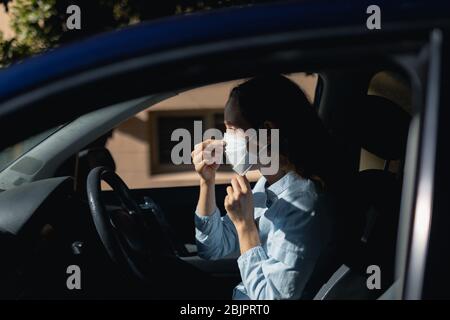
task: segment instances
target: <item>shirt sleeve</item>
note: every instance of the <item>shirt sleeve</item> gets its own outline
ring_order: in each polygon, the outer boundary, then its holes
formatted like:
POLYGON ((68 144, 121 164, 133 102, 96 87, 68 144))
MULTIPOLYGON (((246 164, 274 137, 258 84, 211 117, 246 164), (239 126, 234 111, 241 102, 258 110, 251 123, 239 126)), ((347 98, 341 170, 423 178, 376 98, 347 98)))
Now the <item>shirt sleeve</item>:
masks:
MULTIPOLYGON (((282 232, 276 231, 269 237, 268 242, 270 245, 268 250, 259 245, 247 251, 238 258, 238 265, 240 270, 241 276, 246 292, 250 299, 255 300, 299 299, 315 265, 318 249, 314 243, 315 239, 312 238, 319 233, 311 236, 310 221, 303 221, 303 223, 287 229, 282 232), (303 235, 295 239, 294 242, 292 238, 297 234, 303 235)), ((307 213, 302 214, 297 212, 297 214, 305 216, 307 213)), ((310 220, 308 217, 304 220, 310 220)))
POLYGON ((221 217, 219 209, 217 207, 212 214, 207 216, 202 216, 195 212, 195 234, 198 252, 199 256, 205 259, 214 260, 222 258, 238 252, 239 248, 238 241, 237 232, 234 225, 228 216, 221 217))

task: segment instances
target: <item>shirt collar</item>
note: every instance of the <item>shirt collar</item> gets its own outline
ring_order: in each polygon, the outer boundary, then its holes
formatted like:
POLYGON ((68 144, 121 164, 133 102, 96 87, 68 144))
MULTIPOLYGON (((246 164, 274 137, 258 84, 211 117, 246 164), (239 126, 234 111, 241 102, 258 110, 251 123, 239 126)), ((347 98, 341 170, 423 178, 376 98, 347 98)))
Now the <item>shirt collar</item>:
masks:
POLYGON ((293 171, 289 171, 289 172, 284 175, 284 176, 274 183, 265 189, 270 192, 269 193, 273 194, 278 197, 281 193, 285 191, 288 187, 292 187, 294 182, 301 178, 293 171))

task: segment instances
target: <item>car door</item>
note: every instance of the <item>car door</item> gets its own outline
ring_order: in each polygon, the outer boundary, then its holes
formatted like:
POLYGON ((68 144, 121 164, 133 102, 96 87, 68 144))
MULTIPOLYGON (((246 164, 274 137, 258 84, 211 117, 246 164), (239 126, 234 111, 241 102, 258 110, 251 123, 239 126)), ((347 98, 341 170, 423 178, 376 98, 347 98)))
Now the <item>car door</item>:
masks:
POLYGON ((450 258, 448 254, 450 239, 448 229, 449 225, 449 172, 448 168, 449 154, 446 144, 448 133, 448 124, 449 114, 448 110, 449 100, 448 79, 449 69, 449 34, 447 29, 435 29, 430 34, 428 57, 426 73, 423 78, 426 82, 425 107, 423 114, 420 154, 418 162, 415 196, 413 204, 412 226, 409 241, 408 254, 405 265, 406 270, 403 285, 403 297, 407 299, 446 299, 450 298, 448 272, 450 264, 450 258))
MULTIPOLYGON (((364 67, 369 64, 384 63, 387 54, 395 51, 416 53, 429 38, 431 26, 445 10, 445 5, 438 3, 431 9, 430 4, 406 9, 396 2, 386 6, 387 13, 383 33, 368 31, 364 23, 365 6, 303 6, 297 2, 264 7, 246 8, 187 17, 137 26, 64 48, 31 59, 0 73, 0 147, 4 148, 33 134, 64 123, 90 111, 115 103, 157 92, 161 92, 250 76, 261 70, 284 72, 288 70, 312 70, 340 66, 364 67), (426 21, 416 26, 413 33, 408 23, 426 16, 426 21), (312 14, 324 9, 324 15, 312 14), (168 30, 173 32, 173 37, 167 37, 168 30), (329 21, 328 16, 336 17, 329 21)), ((143 200, 143 195, 149 193, 170 214, 169 219, 185 241, 192 241, 192 213, 195 206, 197 188, 193 186, 150 190, 135 190, 136 197, 143 200), (180 212, 189 212, 184 217, 180 212)), ((410 239, 410 224, 405 219, 404 228, 405 234, 404 259, 399 260, 399 271, 413 282, 414 264, 405 269, 406 262, 418 252, 422 259, 427 249, 416 251, 409 241, 420 244, 421 229, 410 239)), ((407 216, 417 208, 421 187, 415 160, 411 160, 409 176, 405 181, 412 188, 406 193, 403 210, 407 216)), ((425 92, 421 97, 429 96, 431 104, 436 93, 427 95, 437 84, 429 80, 425 92)), ((423 144, 422 130, 418 130, 415 140, 410 143, 410 148, 416 148, 419 140, 423 144)), ((429 213, 431 209, 427 207, 424 211, 428 217, 423 225, 420 220, 414 220, 413 226, 429 225, 429 213)), ((424 123, 431 127, 434 122, 429 123, 433 110, 424 123)), ((223 187, 219 187, 218 198, 224 195, 223 187)), ((418 298, 417 289, 415 294, 404 297, 418 298)), ((431 44, 431 52, 440 51, 431 44)), ((426 196, 430 197, 430 190, 426 188, 426 196)), ((449 102, 445 95, 441 102, 449 102)), ((424 56, 426 61, 432 56, 424 56)))

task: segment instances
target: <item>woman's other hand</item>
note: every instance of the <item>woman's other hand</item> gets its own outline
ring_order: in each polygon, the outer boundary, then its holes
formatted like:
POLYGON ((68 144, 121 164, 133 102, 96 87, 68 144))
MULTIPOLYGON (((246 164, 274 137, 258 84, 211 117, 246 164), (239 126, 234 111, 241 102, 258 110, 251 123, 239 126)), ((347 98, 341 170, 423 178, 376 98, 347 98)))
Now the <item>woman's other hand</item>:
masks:
POLYGON ((241 176, 235 175, 231 181, 231 186, 227 187, 227 195, 224 202, 225 208, 229 217, 235 226, 238 234, 240 250, 242 254, 260 244, 259 232, 254 219, 254 211, 253 194, 249 182, 245 176, 241 176))
POLYGON ((194 150, 191 155, 196 172, 200 175, 201 179, 206 182, 210 182, 214 180, 216 171, 219 168, 223 153, 223 147, 224 143, 222 140, 218 140, 209 139, 195 145, 194 150))
POLYGON ((251 188, 248 179, 244 176, 235 175, 231 180, 231 186, 228 186, 226 190, 227 192, 224 203, 225 208, 230 218, 237 228, 245 225, 254 224, 254 211, 253 196, 251 188))

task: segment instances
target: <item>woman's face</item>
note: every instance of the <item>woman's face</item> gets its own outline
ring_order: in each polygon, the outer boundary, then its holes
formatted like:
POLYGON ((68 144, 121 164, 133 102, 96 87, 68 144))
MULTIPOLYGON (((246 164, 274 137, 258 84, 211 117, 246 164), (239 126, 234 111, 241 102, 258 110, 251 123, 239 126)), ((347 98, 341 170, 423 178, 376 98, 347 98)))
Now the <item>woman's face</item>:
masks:
MULTIPOLYGON (((265 148, 267 144, 271 145, 271 136, 269 133, 267 136, 268 141, 258 141, 256 132, 254 136, 253 134, 247 132, 247 130, 252 128, 249 122, 242 116, 239 106, 236 102, 234 98, 230 98, 227 103, 224 110, 224 122, 227 132, 233 133, 239 135, 243 135, 247 137, 247 146, 248 150, 260 150, 260 148, 265 148), (247 134, 250 134, 248 137, 247 134)), ((266 121, 264 124, 267 130, 276 128, 271 121, 266 121)), ((258 169, 262 166, 260 162, 259 155, 258 157, 258 163, 253 165, 252 169, 258 169)), ((254 128, 253 129, 258 130, 254 128)))

